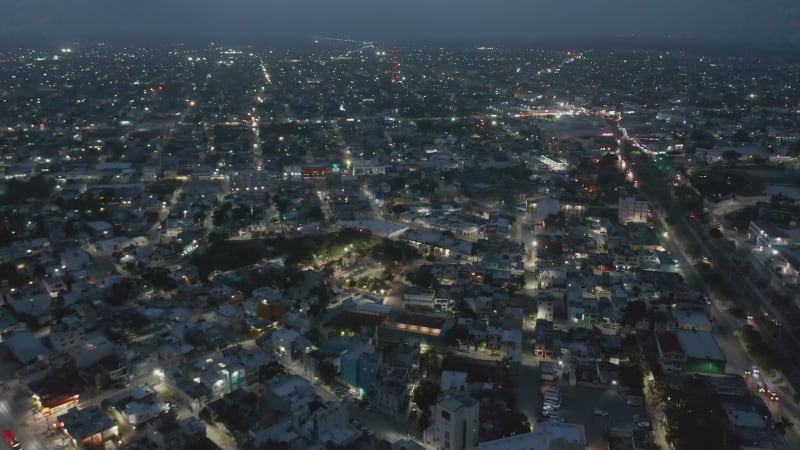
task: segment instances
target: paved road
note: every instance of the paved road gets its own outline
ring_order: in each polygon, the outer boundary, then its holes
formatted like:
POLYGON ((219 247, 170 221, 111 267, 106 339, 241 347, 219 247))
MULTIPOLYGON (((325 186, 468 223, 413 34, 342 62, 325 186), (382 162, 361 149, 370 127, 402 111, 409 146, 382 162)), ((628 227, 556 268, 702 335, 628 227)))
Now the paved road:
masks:
POLYGON ((8 381, 3 384, 0 400, 0 428, 12 430, 24 449, 42 450, 55 447, 53 445, 47 446, 48 440, 46 434, 49 419, 34 416, 31 410, 31 400, 30 393, 16 381, 8 381))
MULTIPOLYGON (((684 215, 677 217, 689 232, 687 238, 690 242, 680 242, 673 238, 679 235, 675 231, 675 227, 670 226, 663 221, 665 214, 662 205, 656 203, 653 207, 657 219, 672 238, 668 244, 673 251, 674 256, 678 257, 688 282, 697 283, 700 278, 687 256, 688 245, 713 259, 718 266, 724 264, 724 269, 718 271, 729 285, 743 293, 750 293, 751 296, 732 299, 748 309, 756 309, 760 305, 780 320, 785 322, 783 317, 760 289, 754 285, 748 274, 742 273, 740 268, 732 261, 729 255, 725 258, 721 257, 722 251, 715 246, 711 247, 709 243, 699 238, 697 231, 684 215)), ((712 307, 712 314, 720 323, 715 336, 728 361, 728 373, 742 374, 744 369, 752 366, 752 359, 732 333, 741 328, 743 322, 726 311, 730 305, 716 295, 711 295, 712 307)), ((792 392, 781 392, 785 398, 771 408, 774 417, 786 417, 796 424, 800 424, 800 408, 787 398, 791 398, 792 392)), ((800 427, 792 426, 784 437, 791 448, 800 448, 800 427)), ((797 339, 787 332, 788 343, 797 347, 797 339)), ((629 139, 625 132, 622 139, 629 139)))
MULTIPOLYGON (((728 310, 732 305, 712 292, 710 296, 711 308, 710 316, 718 321, 719 325, 715 327, 715 337, 726 357, 727 362, 726 367, 727 372, 739 375, 752 366, 752 360, 734 333, 744 325, 740 319, 730 314, 728 310)), ((677 234, 673 227, 669 226, 663 219, 663 213, 657 212, 654 216, 662 229, 667 230, 668 237, 662 241, 664 246, 679 262, 680 272, 687 284, 694 289, 704 289, 701 278, 687 253, 687 249, 684 243, 673 239, 677 234)))

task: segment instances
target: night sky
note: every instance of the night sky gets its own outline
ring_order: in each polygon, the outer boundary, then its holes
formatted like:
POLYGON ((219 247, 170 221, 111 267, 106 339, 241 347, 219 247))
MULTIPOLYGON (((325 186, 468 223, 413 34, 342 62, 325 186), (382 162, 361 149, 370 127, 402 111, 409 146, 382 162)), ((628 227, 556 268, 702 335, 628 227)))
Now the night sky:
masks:
POLYGON ((26 0, 5 1, 0 35, 13 36, 35 35, 71 38, 89 37, 104 38, 152 38, 257 39, 275 37, 299 38, 311 35, 371 39, 394 38, 522 38, 617 37, 622 36, 692 38, 794 42, 800 41, 800 0, 396 0, 26 0))

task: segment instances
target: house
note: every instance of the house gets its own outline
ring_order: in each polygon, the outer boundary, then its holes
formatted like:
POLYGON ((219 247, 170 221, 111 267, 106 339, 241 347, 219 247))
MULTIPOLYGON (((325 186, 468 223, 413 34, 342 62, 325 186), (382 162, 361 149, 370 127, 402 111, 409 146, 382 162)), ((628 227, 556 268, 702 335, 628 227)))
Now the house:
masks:
POLYGON ((23 323, 18 320, 8 311, 4 309, 0 309, 0 342, 2 342, 2 336, 13 332, 26 330, 27 326, 23 323))
POLYGON ((623 197, 621 196, 618 203, 618 220, 621 225, 626 225, 631 222, 636 223, 646 223, 647 221, 649 210, 648 202, 644 200, 639 200, 632 197, 623 197))
POLYGON ((109 223, 105 221, 91 221, 86 223, 86 227, 88 231, 93 237, 98 238, 105 238, 113 236, 113 226, 109 223))
POLYGON ((46 290, 37 288, 24 291, 19 291, 13 294, 6 296, 6 304, 12 308, 19 318, 20 316, 29 318, 37 323, 42 324, 47 322, 52 319, 51 311, 53 305, 53 301, 50 295, 46 290))
POLYGON ((428 289, 416 287, 410 287, 403 293, 403 306, 407 309, 425 309, 432 310, 435 308, 434 303, 436 292, 432 289, 428 289))
POLYGON ((50 349, 43 345, 39 339, 34 334, 29 331, 19 331, 6 337, 5 342, 6 345, 17 360, 24 364, 28 364, 42 358, 47 358, 53 353, 50 349))
POLYGON ((677 328, 687 330, 707 331, 708 332, 712 331, 712 324, 705 312, 703 312, 677 309, 672 311, 672 317, 677 328))
POLYGON ((288 311, 284 317, 284 326, 289 329, 293 330, 300 334, 305 334, 311 330, 312 326, 310 317, 304 312, 300 311, 288 311))
POLYGON ((104 377, 112 384, 126 383, 131 380, 130 372, 126 363, 115 355, 114 355, 101 359, 97 365, 100 371, 95 375, 104 377))
POLYGON ((283 360, 289 360, 294 359, 300 349, 300 335, 295 330, 285 329, 279 329, 272 333, 272 345, 273 351, 276 357, 283 360))
POLYGON ((182 403, 188 406, 191 411, 198 412, 202 410, 210 402, 212 395, 211 389, 197 381, 197 382, 184 376, 182 372, 178 369, 173 369, 164 370, 164 377, 165 383, 171 394, 182 403))
POLYGON ((228 302, 226 302, 214 309, 214 318, 217 323, 226 328, 234 328, 241 327, 244 317, 244 313, 241 307, 228 302))
POLYGON ((206 438, 206 426, 199 418, 191 416, 178 421, 185 444, 191 444, 206 438))
POLYGON ((84 368, 89 367, 97 363, 104 358, 115 354, 116 349, 113 343, 101 332, 93 332, 86 335, 85 340, 78 345, 68 348, 65 350, 75 362, 77 368, 84 368))
POLYGON ((194 378, 210 389, 212 400, 219 399, 226 395, 244 388, 247 386, 247 378, 244 368, 239 364, 226 365, 225 363, 215 363, 212 359, 211 363, 203 365, 199 370, 199 375, 194 378))
POLYGON ((440 450, 472 448, 478 444, 479 414, 479 405, 476 400, 463 394, 446 396, 437 402, 434 413, 431 419, 431 425, 425 429, 423 440, 427 448, 440 450))
POLYGON ((551 422, 543 422, 537 424, 533 432, 516 435, 491 441, 482 442, 471 450, 582 450, 587 448, 587 442, 584 425, 578 424, 551 422))
POLYGON ((49 338, 50 344, 53 349, 60 352, 85 342, 86 338, 85 329, 82 322, 76 316, 68 316, 63 318, 61 322, 51 327, 49 338))
POLYGON ((149 440, 158 446, 159 450, 184 450, 185 446, 182 430, 177 419, 170 415, 164 415, 158 419, 147 424, 145 434, 149 440))
POLYGON ((383 364, 383 356, 381 352, 375 350, 374 346, 370 344, 366 345, 353 346, 344 353, 340 358, 340 373, 339 378, 345 383, 366 393, 371 392, 383 364))
POLYGON ((135 427, 169 411, 170 406, 160 398, 154 388, 147 384, 133 388, 130 395, 116 402, 114 406, 127 421, 131 425, 135 427))
POLYGON ((397 367, 384 367, 381 372, 381 376, 376 380, 370 395, 371 401, 374 407, 382 411, 405 418, 407 413, 408 401, 410 394, 408 379, 409 371, 408 369, 397 367))
POLYGON ((466 372, 443 370, 441 375, 440 384, 440 388, 441 392, 460 393, 468 392, 470 386, 468 380, 468 375, 466 372))
POLYGON ((279 442, 288 443, 291 449, 291 443, 300 441, 299 436, 293 429, 292 422, 287 418, 282 416, 279 412, 273 411, 261 417, 255 425, 248 430, 247 434, 252 443, 258 448, 262 448, 269 442, 279 442))
POLYGON ((425 447, 419 444, 414 441, 406 439, 402 439, 392 444, 389 450, 425 450, 425 447))
POLYGON ((714 337, 711 332, 677 329, 675 334, 686 357, 686 364, 685 369, 687 372, 712 374, 725 374, 726 359, 714 337))
POLYGON ((266 399, 269 407, 279 411, 288 416, 292 422, 296 424, 304 421, 308 414, 310 403, 316 400, 316 391, 309 381, 302 377, 298 376, 277 376, 267 383, 266 390, 266 399))
POLYGON ((308 437, 322 442, 326 442, 330 441, 341 447, 345 446, 354 441, 361 434, 356 430, 351 428, 349 422, 349 411, 347 405, 340 401, 331 401, 325 402, 319 401, 315 401, 309 404, 310 415, 309 419, 304 425, 309 432, 303 433, 308 437), (343 436, 339 436, 340 430, 345 432, 343 436))
POLYGON ((555 300, 552 296, 546 295, 537 295, 537 314, 536 318, 553 322, 554 312, 554 306, 555 300))
POLYGON ((97 255, 104 256, 111 256, 112 254, 120 252, 127 247, 132 245, 131 241, 128 237, 122 236, 114 237, 101 240, 95 243, 93 247, 97 255))
POLYGON ((64 431, 71 440, 74 447, 81 448, 102 448, 105 442, 113 437, 118 435, 118 427, 115 421, 98 406, 90 406, 80 409, 73 407, 65 414, 58 416, 58 421, 62 426, 64 431))

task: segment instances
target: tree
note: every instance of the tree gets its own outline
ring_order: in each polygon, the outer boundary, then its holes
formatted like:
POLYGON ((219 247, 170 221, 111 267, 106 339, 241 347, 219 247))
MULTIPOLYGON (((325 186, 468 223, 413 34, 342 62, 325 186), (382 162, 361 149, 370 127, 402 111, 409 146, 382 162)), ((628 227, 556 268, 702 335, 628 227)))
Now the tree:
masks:
POLYGON ((283 373, 284 371, 283 367, 277 362, 274 361, 262 366, 258 369, 258 376, 259 382, 265 382, 271 379, 277 375, 283 373))
POLYGON ((53 179, 46 177, 42 174, 38 174, 30 177, 27 181, 15 179, 10 180, 6 185, 6 191, 5 200, 9 202, 17 202, 29 198, 43 198, 49 196, 55 187, 56 183, 53 179))
POLYGON ((320 206, 318 205, 314 205, 308 212, 308 217, 313 221, 320 222, 324 221, 325 217, 323 212, 320 206))
POLYGON ((741 143, 747 143, 751 141, 750 135, 749 134, 746 130, 742 129, 739 129, 734 133, 733 138, 734 140, 741 143))
POLYGON ((445 333, 445 339, 449 346, 457 346, 466 341, 469 335, 469 330, 463 326, 459 325, 448 329, 445 333))
POLYGON ((331 384, 334 380, 338 373, 336 366, 332 363, 328 361, 323 361, 319 363, 318 370, 318 375, 320 379, 323 383, 327 385, 331 384))
POLYGON ((638 393, 642 391, 643 385, 643 375, 641 367, 637 362, 628 362, 620 365, 619 370, 620 383, 625 386, 638 393))
POLYGON ((793 427, 794 424, 789 419, 785 417, 781 417, 781 419, 775 422, 774 427, 775 431, 782 436, 785 435, 788 430, 793 427))
POLYGON ((623 325, 635 326, 636 324, 647 316, 647 306, 645 302, 641 301, 633 301, 627 303, 623 312, 622 320, 621 321, 623 325))
POLYGON ((435 286, 436 278, 432 271, 433 265, 423 265, 417 270, 407 275, 408 280, 414 285, 426 288, 431 288, 435 286))
POLYGON ((736 162, 740 159, 742 155, 740 152, 733 150, 727 150, 722 153, 721 157, 730 165, 735 165, 736 162))
POLYGON ((436 403, 440 390, 439 384, 428 380, 422 380, 414 391, 413 396, 413 400, 419 409, 427 413, 430 407, 436 403))
POLYGON ((272 199, 273 203, 274 203, 276 208, 281 215, 285 215, 290 205, 290 202, 282 197, 278 196, 279 195, 274 195, 272 199))
POLYGON ((213 231, 208 234, 208 241, 210 245, 220 244, 225 242, 228 238, 228 234, 223 232, 217 231, 213 231))
POLYGON ((502 436, 507 437, 531 432, 529 420, 525 414, 517 411, 508 411, 503 414, 502 429, 503 427, 502 436))
POLYGON ((461 299, 457 301, 457 302, 454 308, 454 313, 457 317, 466 318, 476 318, 477 314, 471 309, 468 303, 465 300, 461 299))
POLYGON ((704 130, 699 128, 695 128, 689 133, 689 138, 697 144, 697 146, 704 148, 711 148, 713 145, 713 136, 708 132, 704 130))
POLYGON ((262 450, 290 450, 290 445, 286 442, 274 440, 268 440, 262 444, 259 448, 262 450))
POLYGON ((430 421, 430 420, 428 415, 426 411, 425 413, 421 414, 418 420, 419 427, 420 431, 423 431, 429 427, 430 421))

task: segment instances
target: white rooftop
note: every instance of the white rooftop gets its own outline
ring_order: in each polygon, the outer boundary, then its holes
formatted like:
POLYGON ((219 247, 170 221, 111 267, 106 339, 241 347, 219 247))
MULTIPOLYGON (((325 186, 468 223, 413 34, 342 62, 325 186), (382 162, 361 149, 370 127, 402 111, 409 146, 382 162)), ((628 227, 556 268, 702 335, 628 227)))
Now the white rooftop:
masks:
POLYGON ((713 336, 710 332, 678 329, 675 333, 685 354, 690 358, 709 359, 720 361, 724 361, 725 357, 713 336))

